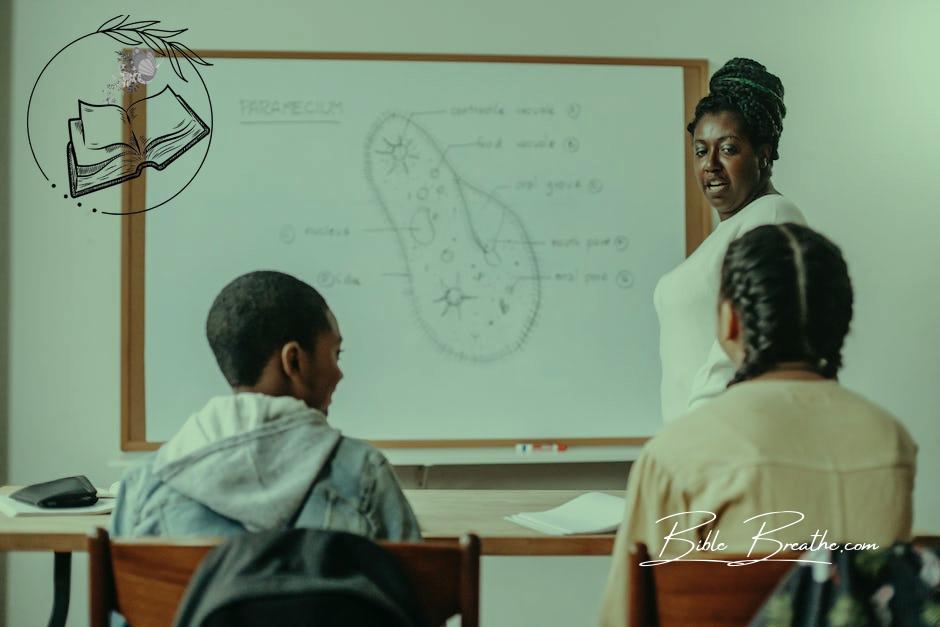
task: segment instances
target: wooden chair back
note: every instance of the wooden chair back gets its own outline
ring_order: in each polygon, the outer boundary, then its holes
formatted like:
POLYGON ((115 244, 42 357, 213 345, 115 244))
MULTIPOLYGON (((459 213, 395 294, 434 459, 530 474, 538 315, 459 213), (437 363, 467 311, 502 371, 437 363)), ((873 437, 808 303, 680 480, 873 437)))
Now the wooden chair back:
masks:
MULTIPOLYGON (((205 556, 222 539, 203 539, 196 541, 175 541, 164 539, 129 540, 111 540, 105 529, 98 529, 88 538, 90 595, 90 626, 95 627, 109 627, 111 611, 118 611, 134 627, 165 627, 171 625, 191 577, 205 556)), ((411 582, 417 598, 431 625, 442 625, 452 616, 460 614, 462 627, 479 627, 479 581, 480 539, 472 534, 460 539, 459 543, 403 543, 379 542, 381 546, 397 558, 406 576, 411 582)))
MULTIPOLYGON (((732 567, 720 562, 679 561, 641 568, 640 563, 650 560, 646 547, 640 544, 637 553, 631 555, 629 579, 629 599, 630 625, 637 627, 656 625, 660 627, 683 627, 689 625, 700 627, 738 627, 747 625, 781 580, 796 564, 791 561, 769 561, 743 566, 732 567)), ((724 560, 747 560, 761 557, 724 554, 712 554, 703 557, 724 560)), ((792 552, 781 553, 774 556, 774 560, 796 560, 801 554, 792 552)))

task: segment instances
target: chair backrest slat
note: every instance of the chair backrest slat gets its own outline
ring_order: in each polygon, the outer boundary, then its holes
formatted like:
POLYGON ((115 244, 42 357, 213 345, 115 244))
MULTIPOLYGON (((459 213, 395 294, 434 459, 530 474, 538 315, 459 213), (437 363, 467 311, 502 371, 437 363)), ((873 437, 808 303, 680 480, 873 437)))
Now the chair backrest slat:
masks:
MULTIPOLYGON (((170 540, 140 541, 112 541, 105 530, 99 529, 88 541, 90 577, 90 610, 92 627, 105 627, 110 625, 110 611, 118 611, 135 627, 163 627, 171 625, 191 577, 207 553, 217 544, 217 540, 200 543, 181 543, 170 540)), ((454 543, 379 543, 382 547, 395 556, 414 589, 420 605, 431 625, 443 625, 450 617, 460 614, 462 627, 479 627, 479 570, 480 542, 478 537, 470 535, 462 539, 459 546, 454 543)))
MULTIPOLYGON (((795 565, 793 561, 770 561, 734 567, 719 563, 680 561, 648 567, 639 567, 640 563, 649 560, 646 548, 640 544, 639 551, 631 556, 629 606, 633 625, 657 625, 661 627, 675 627, 693 624, 702 627, 727 627, 747 625, 776 586, 795 565)), ((741 560, 760 558, 741 555, 713 554, 709 558, 725 560, 741 560)), ((774 560, 793 560, 799 558, 799 553, 788 552, 775 555, 774 560)))
POLYGON ((177 608, 184 595, 188 582, 206 554, 213 548, 212 544, 197 546, 171 546, 126 544, 115 542, 110 545, 114 577, 116 608, 134 627, 148 627, 162 625, 171 625, 177 608))

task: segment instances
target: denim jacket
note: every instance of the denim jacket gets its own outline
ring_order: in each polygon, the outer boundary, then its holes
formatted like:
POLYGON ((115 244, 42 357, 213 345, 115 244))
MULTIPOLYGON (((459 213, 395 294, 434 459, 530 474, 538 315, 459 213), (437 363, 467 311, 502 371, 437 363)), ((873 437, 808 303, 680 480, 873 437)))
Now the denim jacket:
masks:
POLYGON ((224 536, 242 532, 298 526, 348 531, 379 539, 411 541, 421 539, 418 523, 385 457, 376 449, 362 440, 345 437, 326 423, 325 416, 296 399, 255 394, 240 394, 212 399, 203 410, 189 418, 177 435, 163 446, 154 458, 128 471, 122 481, 110 527, 114 536, 224 536))

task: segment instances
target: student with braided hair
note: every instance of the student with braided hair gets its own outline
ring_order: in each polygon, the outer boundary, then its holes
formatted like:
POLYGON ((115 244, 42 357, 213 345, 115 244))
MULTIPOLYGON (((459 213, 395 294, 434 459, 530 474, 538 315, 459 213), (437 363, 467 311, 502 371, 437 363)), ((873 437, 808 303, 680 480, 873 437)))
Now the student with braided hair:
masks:
POLYGON ((780 543, 794 543, 790 550, 825 548, 821 543, 875 543, 883 547, 910 538, 916 446, 903 426, 888 412, 839 384, 836 377, 842 363, 841 351, 853 313, 853 293, 846 266, 838 246, 803 225, 789 224, 758 226, 729 245, 721 267, 717 322, 718 340, 736 370, 727 391, 676 420, 647 443, 628 477, 626 516, 617 536, 602 614, 603 625, 626 625, 629 553, 635 544, 644 543, 652 559, 680 558, 695 543, 712 558, 721 559, 719 552, 765 555, 782 548, 780 543))
POLYGON ((802 214, 796 206, 777 192, 771 181, 773 162, 779 158, 778 147, 785 113, 782 82, 762 65, 749 59, 734 58, 713 75, 710 82, 710 93, 697 104, 694 117, 687 127, 693 147, 695 175, 704 194, 720 220, 717 227, 688 259, 661 279, 653 295, 660 324, 660 349, 662 368, 661 402, 664 421, 668 422, 700 402, 723 391, 735 370, 714 337, 715 302, 720 264, 728 243, 758 225, 788 222, 805 223, 802 214))

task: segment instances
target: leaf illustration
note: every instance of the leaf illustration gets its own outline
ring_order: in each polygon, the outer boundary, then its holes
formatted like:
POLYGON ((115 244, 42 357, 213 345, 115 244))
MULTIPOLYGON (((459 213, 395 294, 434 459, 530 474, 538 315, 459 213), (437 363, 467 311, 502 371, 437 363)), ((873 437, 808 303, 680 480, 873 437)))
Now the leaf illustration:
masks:
POLYGON ((130 15, 119 15, 105 22, 98 31, 127 46, 147 45, 156 54, 168 58, 175 74, 184 82, 188 82, 183 74, 180 57, 186 58, 195 70, 195 65, 212 66, 184 44, 171 40, 184 33, 189 29, 172 29, 152 28, 160 22, 156 20, 144 20, 129 22, 130 15))
POLYGON ((101 25, 97 30, 100 32, 106 30, 106 27, 111 28, 122 25, 129 17, 124 15, 118 15, 108 20, 101 25), (120 20, 120 25, 115 23, 120 20))
POLYGON ((137 31, 137 33, 145 44, 156 54, 162 54, 166 55, 168 53, 165 42, 154 37, 143 31, 137 31))
POLYGON ((183 74, 179 63, 176 57, 176 53, 171 48, 172 43, 160 38, 155 37, 148 34, 144 31, 139 31, 141 36, 154 51, 169 59, 171 67, 176 75, 184 82, 188 82, 183 74))
POLYGON ((123 29, 134 30, 136 31, 155 25, 159 23, 159 21, 154 20, 150 21, 141 21, 123 24, 122 27, 123 29))
POLYGON ((139 39, 132 36, 133 32, 127 33, 115 30, 102 31, 102 32, 122 44, 133 46, 141 45, 142 42, 139 39))
POLYGON ((206 61, 184 44, 177 42, 170 42, 172 46, 187 57, 188 57, 190 61, 205 66, 211 66, 212 64, 206 61))
POLYGON ((169 39, 180 35, 188 31, 188 29, 171 30, 151 28, 145 28, 141 31, 158 37, 162 39, 169 39))
MULTIPOLYGON (((184 82, 188 82, 184 76, 182 72, 182 68, 179 61, 179 56, 176 52, 175 47, 173 53, 169 54, 168 57, 175 72, 184 82)), ((170 45, 172 46, 172 42, 170 45)))

